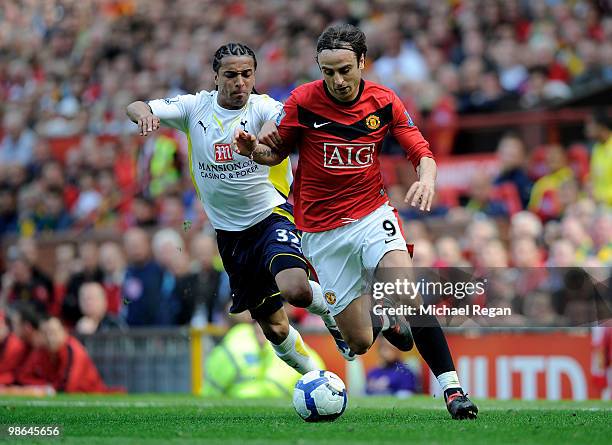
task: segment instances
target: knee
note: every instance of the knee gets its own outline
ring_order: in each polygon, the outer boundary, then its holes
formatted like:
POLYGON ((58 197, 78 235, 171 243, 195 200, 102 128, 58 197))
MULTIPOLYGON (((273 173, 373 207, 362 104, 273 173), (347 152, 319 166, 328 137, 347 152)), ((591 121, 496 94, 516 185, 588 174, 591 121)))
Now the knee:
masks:
POLYGON ((279 289, 283 297, 293 306, 304 308, 310 306, 312 302, 312 290, 307 280, 301 279, 295 279, 297 280, 292 280, 279 289))
POLYGON ((364 336, 358 337, 350 338, 346 339, 347 343, 352 351, 356 354, 359 355, 365 354, 369 349, 372 343, 371 339, 364 336))
POLYGON ((289 327, 288 323, 280 323, 260 323, 265 336, 272 343, 277 345, 283 342, 287 337, 289 333, 289 327))

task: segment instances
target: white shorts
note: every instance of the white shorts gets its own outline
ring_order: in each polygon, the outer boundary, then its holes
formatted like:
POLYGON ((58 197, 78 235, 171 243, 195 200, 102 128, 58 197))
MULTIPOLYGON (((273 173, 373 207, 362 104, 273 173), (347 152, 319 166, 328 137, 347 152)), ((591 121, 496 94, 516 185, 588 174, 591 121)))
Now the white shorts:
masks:
POLYGON ((302 252, 316 270, 329 310, 334 316, 340 313, 354 300, 365 292, 370 275, 387 252, 395 250, 408 251, 396 213, 390 204, 386 203, 361 219, 341 227, 321 232, 304 232, 302 239, 302 252))

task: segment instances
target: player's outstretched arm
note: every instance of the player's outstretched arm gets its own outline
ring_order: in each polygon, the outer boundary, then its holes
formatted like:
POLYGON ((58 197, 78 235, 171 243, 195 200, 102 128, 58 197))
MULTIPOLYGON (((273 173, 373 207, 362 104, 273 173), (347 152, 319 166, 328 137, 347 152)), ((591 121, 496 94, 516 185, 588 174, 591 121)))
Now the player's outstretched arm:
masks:
POLYGON ((437 172, 437 168, 435 160, 429 157, 422 157, 417 168, 417 173, 419 177, 419 180, 413 183, 408 192, 405 198, 405 202, 410 202, 413 207, 418 205, 421 211, 430 211, 435 191, 435 184, 437 172))
POLYGON ((138 125, 140 135, 145 136, 149 133, 156 131, 160 128, 160 118, 152 113, 150 106, 146 103, 141 101, 137 101, 129 104, 126 108, 126 114, 132 121, 138 125))
POLYGON ((234 151, 242 155, 250 158, 259 164, 271 166, 279 164, 288 156, 288 152, 286 152, 281 149, 272 148, 259 142, 255 136, 236 127, 233 143, 234 151))

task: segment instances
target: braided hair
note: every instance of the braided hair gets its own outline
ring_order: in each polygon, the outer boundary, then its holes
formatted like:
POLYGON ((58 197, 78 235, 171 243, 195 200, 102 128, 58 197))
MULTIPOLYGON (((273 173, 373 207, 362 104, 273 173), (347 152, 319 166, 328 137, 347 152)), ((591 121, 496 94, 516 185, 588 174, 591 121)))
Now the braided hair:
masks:
POLYGON ((323 50, 344 49, 352 51, 356 54, 358 62, 361 60, 361 57, 366 55, 367 49, 365 34, 360 29, 353 25, 347 24, 338 24, 327 27, 319 37, 317 41, 317 49, 316 47, 317 57, 323 50))
POLYGON ((229 43, 224 45, 217 49, 214 56, 212 66, 215 73, 218 73, 221 63, 222 59, 227 56, 249 56, 253 59, 254 63, 254 68, 257 69, 257 60, 254 52, 251 48, 246 45, 239 43, 229 43))

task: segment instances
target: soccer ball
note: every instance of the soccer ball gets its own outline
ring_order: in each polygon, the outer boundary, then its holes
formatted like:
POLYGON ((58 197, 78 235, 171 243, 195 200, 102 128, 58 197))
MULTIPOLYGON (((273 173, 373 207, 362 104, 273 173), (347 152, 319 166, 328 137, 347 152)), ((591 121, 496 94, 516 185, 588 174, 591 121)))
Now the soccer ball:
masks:
POLYGON ((322 370, 315 370, 307 373, 297 382, 294 389, 293 404, 296 411, 301 418, 308 422, 332 421, 338 418, 345 410, 347 402, 347 396, 345 384, 337 375, 331 372, 322 370))

